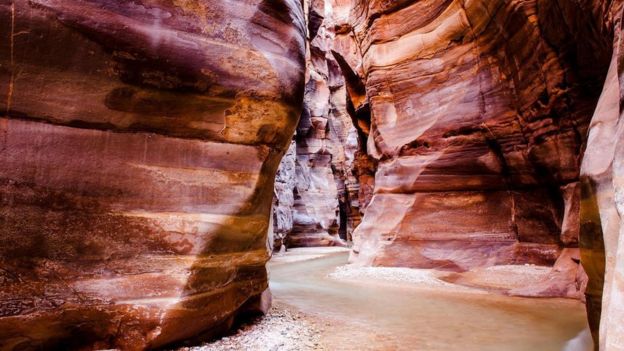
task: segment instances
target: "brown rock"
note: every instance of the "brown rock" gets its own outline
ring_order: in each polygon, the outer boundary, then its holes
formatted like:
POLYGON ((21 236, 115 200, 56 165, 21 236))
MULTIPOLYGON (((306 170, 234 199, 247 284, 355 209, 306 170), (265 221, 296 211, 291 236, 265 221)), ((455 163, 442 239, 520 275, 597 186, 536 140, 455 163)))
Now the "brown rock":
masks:
POLYGON ((574 182, 561 187, 561 190, 564 203, 564 213, 561 228, 561 237, 560 239, 563 244, 567 246, 577 246, 578 242, 580 226, 580 194, 581 188, 579 182, 574 182))
POLYGON ((304 31, 301 5, 292 0, 232 2, 206 0, 84 1, 0 1, 0 217, 0 349, 88 349, 117 348, 128 350, 153 348, 227 327, 239 310, 265 306, 260 295, 267 289, 265 244, 275 171, 300 116, 304 74, 304 31))
POLYGON ((499 265, 474 269, 464 272, 447 272, 439 278, 452 283, 472 287, 514 296, 533 297, 562 297, 582 300, 584 291, 587 283, 587 278, 580 264, 580 256, 578 247, 573 249, 564 249, 555 263, 552 267, 532 265, 499 265))
POLYGON ((587 282, 587 278, 580 264, 580 256, 579 249, 564 249, 549 273, 542 280, 528 286, 512 289, 507 292, 509 295, 531 297, 565 297, 569 298, 584 299, 583 295, 587 282))
POLYGON ((405 1, 385 2, 361 0, 354 2, 345 25, 340 25, 342 50, 335 50, 343 59, 341 67, 352 87, 353 113, 366 140, 365 152, 377 163, 372 198, 362 223, 354 235, 355 246, 352 260, 366 264, 467 270, 488 265, 527 263, 553 265, 564 246, 576 247, 574 230, 579 192, 573 186, 578 180, 580 151, 597 96, 592 87, 599 87, 606 72, 610 41, 601 21, 603 10, 587 2, 556 7, 543 2, 497 1, 405 1), (568 27, 555 25, 571 16, 579 22, 568 27), (573 42, 566 39, 588 34, 586 39, 573 42), (362 98, 358 84, 364 84, 366 97, 362 98), (366 104, 371 112, 367 124, 366 104), (354 41, 358 50, 348 49, 354 41))
POLYGON ((291 144, 281 161, 276 174, 274 189, 273 214, 273 230, 270 234, 269 243, 272 243, 272 250, 280 250, 285 243, 287 235, 291 233, 293 226, 294 190, 296 186, 296 143, 291 140, 291 144))

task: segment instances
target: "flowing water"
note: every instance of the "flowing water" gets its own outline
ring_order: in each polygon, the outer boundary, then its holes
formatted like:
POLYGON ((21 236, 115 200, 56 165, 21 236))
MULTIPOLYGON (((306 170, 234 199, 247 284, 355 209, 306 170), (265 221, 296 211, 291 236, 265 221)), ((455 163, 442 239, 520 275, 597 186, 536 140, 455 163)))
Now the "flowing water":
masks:
POLYGON ((326 324, 331 329, 322 335, 332 350, 407 350, 430 351, 586 351, 589 346, 587 338, 584 305, 577 301, 561 299, 533 299, 501 296, 492 294, 478 294, 420 289, 409 286, 338 281, 327 276, 336 267, 347 263, 347 253, 339 253, 312 260, 288 263, 269 263, 270 285, 276 302, 286 304, 303 312, 331 322, 326 324))

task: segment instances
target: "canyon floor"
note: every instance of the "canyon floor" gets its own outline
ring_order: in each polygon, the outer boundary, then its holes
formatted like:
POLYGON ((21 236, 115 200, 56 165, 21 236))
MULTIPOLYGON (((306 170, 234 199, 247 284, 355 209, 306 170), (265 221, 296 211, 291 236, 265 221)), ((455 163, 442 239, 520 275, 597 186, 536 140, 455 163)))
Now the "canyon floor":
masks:
MULTIPOLYGON (((347 265, 348 253, 342 249, 322 248, 294 249, 275 256, 269 264, 270 283, 275 305, 266 317, 247 322, 235 334, 202 346, 182 349, 186 351, 231 350, 384 350, 454 351, 591 351, 591 343, 586 326, 584 305, 576 300, 566 299, 525 298, 504 296, 486 291, 447 283, 425 270, 360 268, 347 265)), ((528 274, 535 274, 535 269, 527 267, 528 274)))

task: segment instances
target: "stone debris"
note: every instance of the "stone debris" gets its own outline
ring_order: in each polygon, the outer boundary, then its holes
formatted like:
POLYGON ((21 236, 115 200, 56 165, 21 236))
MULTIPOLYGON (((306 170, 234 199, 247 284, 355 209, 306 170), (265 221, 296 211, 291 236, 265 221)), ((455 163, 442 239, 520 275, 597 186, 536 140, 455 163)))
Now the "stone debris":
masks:
POLYGON ((467 291, 479 291, 477 290, 464 287, 441 280, 438 276, 440 272, 429 269, 418 269, 394 267, 364 267, 353 265, 345 265, 336 268, 328 277, 339 280, 353 280, 375 282, 380 282, 407 283, 420 288, 443 289, 447 289, 467 291))
POLYGON ((271 261, 275 263, 291 263, 308 260, 319 258, 323 257, 329 254, 344 252, 348 252, 349 250, 343 247, 315 247, 311 248, 293 248, 283 252, 274 253, 272 257, 271 261))
POLYGON ((242 325, 234 335, 224 337, 215 341, 201 346, 181 348, 177 351, 222 351, 226 350, 247 351, 316 351, 329 350, 321 343, 321 330, 316 326, 305 316, 298 312, 294 312, 280 306, 276 306, 271 309, 266 316, 242 325))

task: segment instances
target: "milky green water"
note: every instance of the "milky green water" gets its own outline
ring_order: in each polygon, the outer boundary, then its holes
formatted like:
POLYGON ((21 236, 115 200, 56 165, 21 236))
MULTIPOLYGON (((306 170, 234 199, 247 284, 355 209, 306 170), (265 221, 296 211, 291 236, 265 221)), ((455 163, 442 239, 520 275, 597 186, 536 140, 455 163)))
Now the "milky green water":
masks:
POLYGON ((276 301, 290 305, 304 312, 334 320, 341 321, 333 342, 338 341, 335 350, 350 349, 344 345, 356 344, 349 337, 358 338, 357 331, 362 335, 377 334, 365 342, 369 349, 384 349, 434 351, 585 351, 589 345, 583 337, 586 326, 584 305, 577 301, 562 299, 534 299, 476 294, 441 292, 387 285, 362 284, 339 281, 326 277, 334 268, 347 263, 347 253, 340 253, 318 259, 291 263, 269 264, 270 286, 276 301), (376 339, 380 344, 374 345, 376 339))

